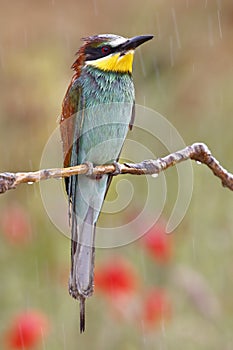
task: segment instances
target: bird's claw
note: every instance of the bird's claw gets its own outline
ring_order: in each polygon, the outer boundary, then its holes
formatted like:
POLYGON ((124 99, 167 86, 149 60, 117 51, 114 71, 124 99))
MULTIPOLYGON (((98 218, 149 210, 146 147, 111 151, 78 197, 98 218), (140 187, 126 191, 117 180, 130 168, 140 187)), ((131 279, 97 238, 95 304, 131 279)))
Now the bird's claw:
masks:
POLYGON ((118 161, 113 161, 113 165, 115 166, 115 171, 112 173, 111 174, 112 176, 119 175, 121 172, 121 167, 120 163, 116 162, 118 161))
POLYGON ((86 165, 87 165, 88 169, 88 170, 85 175, 88 176, 92 176, 93 174, 93 169, 94 167, 92 162, 87 161, 83 163, 86 165))

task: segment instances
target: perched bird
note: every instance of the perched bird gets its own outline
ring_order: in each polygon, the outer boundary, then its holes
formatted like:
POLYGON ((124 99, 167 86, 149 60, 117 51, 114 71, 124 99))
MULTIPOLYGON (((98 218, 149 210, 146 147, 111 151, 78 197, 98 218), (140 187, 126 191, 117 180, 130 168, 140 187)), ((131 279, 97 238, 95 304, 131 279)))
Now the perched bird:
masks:
MULTIPOLYGON (((84 37, 84 42, 77 53, 77 58, 72 66, 74 74, 63 101, 60 126, 63 145, 64 161, 64 167, 73 166, 87 162, 94 165, 110 163, 118 160, 128 129, 132 128, 134 117, 134 106, 135 96, 132 78, 132 70, 134 51, 140 45, 154 37, 150 35, 137 36, 129 39, 116 35, 106 34, 84 37)), ((108 189, 112 178, 111 174, 94 176, 91 173, 87 175, 76 175, 66 179, 66 190, 69 198, 71 230, 71 269, 69 283, 69 293, 76 299, 80 300, 80 332, 85 331, 85 299, 93 294, 95 227, 108 189)))

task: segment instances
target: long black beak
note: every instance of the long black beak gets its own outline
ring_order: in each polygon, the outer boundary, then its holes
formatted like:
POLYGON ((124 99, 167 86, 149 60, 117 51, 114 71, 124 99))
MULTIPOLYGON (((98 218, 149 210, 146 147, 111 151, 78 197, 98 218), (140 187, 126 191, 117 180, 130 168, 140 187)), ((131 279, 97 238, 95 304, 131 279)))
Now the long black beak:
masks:
POLYGON ((136 36, 127 40, 126 42, 121 45, 121 49, 124 51, 133 50, 137 48, 139 46, 147 41, 152 39, 153 37, 153 35, 143 35, 139 36, 136 36))

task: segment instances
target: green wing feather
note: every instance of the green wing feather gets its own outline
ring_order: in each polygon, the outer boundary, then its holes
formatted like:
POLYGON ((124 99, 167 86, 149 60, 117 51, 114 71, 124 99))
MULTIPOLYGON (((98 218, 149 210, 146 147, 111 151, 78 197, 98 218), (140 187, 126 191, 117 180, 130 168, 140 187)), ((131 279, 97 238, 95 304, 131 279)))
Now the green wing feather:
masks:
MULTIPOLYGON (((130 131, 132 130, 135 118, 135 102, 134 100, 133 105, 132 111, 131 118, 129 125, 129 129, 130 131)), ((105 196, 104 198, 106 198, 108 190, 113 178, 113 176, 109 175, 108 177, 106 189, 105 196)), ((121 150, 117 158, 116 157, 116 162, 120 161, 119 160, 122 149, 121 150)))

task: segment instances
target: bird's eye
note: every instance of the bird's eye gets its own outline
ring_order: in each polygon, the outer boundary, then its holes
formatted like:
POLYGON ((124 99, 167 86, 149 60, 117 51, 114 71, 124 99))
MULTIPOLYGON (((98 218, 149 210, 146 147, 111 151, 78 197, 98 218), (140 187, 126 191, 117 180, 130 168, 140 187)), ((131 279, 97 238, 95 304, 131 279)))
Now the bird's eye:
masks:
POLYGON ((106 55, 106 54, 110 53, 111 50, 109 46, 104 46, 101 48, 101 52, 106 55))

